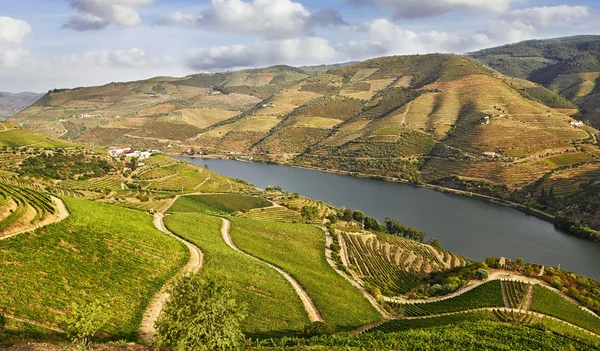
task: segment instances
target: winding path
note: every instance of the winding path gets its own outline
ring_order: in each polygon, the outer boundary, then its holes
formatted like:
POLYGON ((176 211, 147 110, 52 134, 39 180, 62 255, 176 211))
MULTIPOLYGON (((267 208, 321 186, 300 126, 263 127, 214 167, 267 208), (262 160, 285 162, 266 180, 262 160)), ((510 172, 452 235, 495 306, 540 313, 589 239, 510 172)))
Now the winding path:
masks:
POLYGON ((184 244, 188 249, 190 253, 190 258, 188 262, 175 277, 171 278, 167 283, 165 283, 159 292, 155 294, 143 315, 139 333, 139 338, 145 342, 151 342, 154 334, 156 330, 154 325, 160 314, 169 296, 167 289, 170 283, 178 277, 186 273, 195 272, 200 270, 204 261, 204 256, 199 248, 187 241, 177 236, 168 230, 164 224, 164 213, 155 213, 153 222, 155 227, 162 232, 174 238, 184 244))
POLYGON ((261 259, 251 255, 239 249, 233 242, 230 235, 230 221, 224 218, 221 218, 223 222, 221 232, 223 238, 227 245, 235 251, 264 263, 278 272, 290 283, 300 298, 311 322, 322 322, 324 321, 311 298, 305 290, 301 286, 291 275, 279 268, 261 259))

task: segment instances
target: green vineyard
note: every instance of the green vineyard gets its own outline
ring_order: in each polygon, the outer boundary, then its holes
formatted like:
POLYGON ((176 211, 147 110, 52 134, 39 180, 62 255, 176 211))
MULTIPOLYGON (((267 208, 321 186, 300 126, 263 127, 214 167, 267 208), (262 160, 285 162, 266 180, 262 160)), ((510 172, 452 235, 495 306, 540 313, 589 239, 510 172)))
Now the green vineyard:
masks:
POLYGON ((495 319, 489 311, 472 311, 470 312, 460 313, 451 315, 425 318, 415 319, 398 319, 389 321, 369 330, 368 333, 373 332, 382 332, 389 333, 403 331, 418 328, 436 327, 446 325, 450 325, 463 322, 469 322, 490 321, 495 319))
POLYGON ((390 255, 382 255, 381 248, 377 247, 378 241, 372 240, 365 242, 361 236, 343 233, 343 237, 347 245, 349 264, 354 267, 364 281, 379 288, 384 295, 392 296, 399 295, 406 293, 418 285, 419 279, 416 275, 407 272, 402 262, 398 263, 390 261, 390 255))
POLYGON ((600 318, 591 312, 586 311, 576 304, 569 301, 563 297, 547 288, 537 285, 533 289, 533 301, 530 310, 551 316, 565 321, 598 334, 600 334, 600 318))
POLYGON ((492 281, 481 285, 473 289, 455 297, 430 303, 412 304, 405 304, 400 308, 406 317, 415 317, 432 315, 436 314, 451 313, 483 308, 504 307, 500 281, 492 281))
POLYGON ((518 281, 501 281, 503 293, 506 297, 508 303, 508 307, 514 309, 522 309, 525 298, 528 292, 528 286, 526 283, 518 281))
POLYGON ((303 223, 304 221, 300 213, 283 207, 271 207, 273 208, 268 208, 251 211, 245 214, 246 217, 259 220, 270 221, 284 222, 295 223, 303 223))
POLYGON ((541 322, 542 318, 537 316, 532 313, 522 313, 508 310, 499 309, 492 311, 496 319, 502 322, 516 324, 529 325, 541 322))
POLYGON ((28 221, 31 225, 39 221, 43 221, 48 214, 54 214, 55 210, 50 196, 44 193, 38 192, 34 190, 20 187, 0 182, 0 193, 1 203, 3 206, 10 206, 12 202, 17 207, 10 210, 8 215, 0 220, 0 230, 4 230, 14 224, 25 216, 28 208, 32 208, 36 213, 34 217, 28 221))

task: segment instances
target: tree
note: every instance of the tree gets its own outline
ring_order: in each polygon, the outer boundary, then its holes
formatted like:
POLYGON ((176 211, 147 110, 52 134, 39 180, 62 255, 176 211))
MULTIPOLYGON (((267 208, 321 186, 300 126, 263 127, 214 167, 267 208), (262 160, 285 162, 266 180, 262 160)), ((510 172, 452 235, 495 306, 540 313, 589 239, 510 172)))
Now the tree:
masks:
POLYGON ((61 323, 61 327, 66 331, 67 335, 73 342, 81 345, 86 349, 90 346, 91 340, 106 323, 108 320, 102 309, 102 305, 97 301, 87 304, 82 304, 72 303, 70 308, 61 323))
POLYGON ((156 338, 159 345, 174 345, 178 351, 230 350, 240 349, 244 341, 244 336, 241 331, 240 324, 245 316, 245 310, 235 302, 233 289, 215 276, 202 277, 198 274, 188 274, 178 279, 169 289, 170 298, 165 305, 162 313, 156 323, 157 334, 156 338))
POLYGON ((489 274, 487 269, 486 269, 481 268, 476 271, 476 275, 477 279, 482 280, 484 280, 488 278, 489 274))
POLYGON ((436 238, 431 238, 429 242, 429 246, 430 245, 435 248, 440 249, 442 248, 441 245, 440 241, 436 238))
POLYGON ((302 217, 308 220, 311 220, 319 217, 319 213, 317 206, 307 205, 302 207, 301 212, 302 217))
POLYGON ((515 263, 519 266, 524 266, 525 263, 523 258, 518 258, 515 263))
POLYGON ((358 210, 354 211, 352 216, 354 220, 360 223, 362 223, 365 217, 364 213, 362 211, 358 210))
POLYGON ((354 211, 351 209, 344 209, 343 213, 342 218, 344 221, 349 222, 353 221, 353 215, 354 211))
POLYGON ((380 224, 380 223, 376 218, 367 216, 364 219, 364 225, 365 229, 369 230, 380 231, 385 231, 386 228, 380 224))

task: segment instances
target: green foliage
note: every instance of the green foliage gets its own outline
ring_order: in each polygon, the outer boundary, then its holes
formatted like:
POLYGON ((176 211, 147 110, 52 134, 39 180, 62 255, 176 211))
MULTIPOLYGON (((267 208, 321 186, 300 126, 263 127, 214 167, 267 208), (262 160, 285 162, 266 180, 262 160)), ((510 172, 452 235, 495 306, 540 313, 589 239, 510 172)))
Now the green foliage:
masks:
POLYGON ((317 206, 307 205, 302 207, 301 212, 302 217, 309 221, 315 219, 319 217, 319 212, 317 206))
POLYGON ((598 334, 600 333, 600 318, 597 316, 585 311, 580 307, 562 297, 556 293, 544 287, 536 285, 534 288, 533 299, 531 310, 552 316, 583 328, 598 334))
POLYGON ((334 333, 334 329, 328 324, 323 322, 314 322, 307 325, 305 327, 303 331, 303 335, 308 338, 311 338, 317 336, 330 335, 334 333))
POLYGON ((240 218, 232 218, 231 235, 234 242, 240 249, 275 265, 289 273, 302 285, 314 302, 317 308, 327 323, 338 330, 348 330, 372 322, 380 317, 378 313, 362 295, 358 290, 342 277, 327 263, 325 255, 325 233, 319 228, 307 225, 259 221, 240 218))
POLYGON ((208 194, 206 195, 196 195, 179 197, 178 199, 169 210, 169 212, 203 212, 232 213, 238 211, 246 212, 251 209, 257 208, 268 207, 273 204, 264 198, 235 194, 208 194))
POLYGON ((523 96, 532 100, 538 101, 549 107, 555 108, 572 109, 578 107, 565 98, 550 90, 546 88, 539 86, 534 87, 526 87, 519 89, 517 89, 523 96))
POLYGON ((424 231, 408 226, 402 224, 396 220, 391 219, 386 216, 385 223, 388 233, 395 235, 400 235, 406 238, 413 240, 419 241, 423 241, 426 235, 424 231))
POLYGON ((249 317, 242 322, 242 329, 245 333, 258 337, 263 337, 299 334, 304 326, 309 321, 300 300, 288 282, 279 274, 264 264, 237 252, 231 249, 224 241, 221 234, 222 220, 218 218, 196 213, 176 213, 165 218, 165 223, 171 231, 197 245, 202 251, 205 256, 205 262, 199 274, 219 274, 223 279, 232 283, 238 297, 238 301, 247 305, 249 317))
POLYGON ((25 174, 63 180, 77 176, 84 176, 87 178, 95 178, 104 176, 115 169, 112 163, 100 156, 91 156, 87 155, 83 152, 72 153, 60 152, 54 153, 42 153, 36 156, 29 157, 23 160, 20 166, 20 173, 25 174))
POLYGON ((352 218, 356 221, 360 223, 362 223, 365 217, 365 216, 363 212, 359 210, 355 210, 352 215, 352 218))
POLYGON ((445 300, 421 304, 406 304, 404 312, 406 316, 425 316, 435 314, 464 311, 472 309, 495 307, 503 307, 504 305, 501 288, 500 281, 492 281, 486 283, 455 297, 445 300))
POLYGON ((161 345, 174 345, 178 351, 229 350, 241 349, 245 338, 240 329, 240 322, 246 317, 244 308, 239 306, 235 299, 234 290, 223 281, 222 277, 212 276, 201 276, 197 273, 180 277, 169 289, 170 296, 156 324, 157 334, 157 342, 161 345))
POLYGON ((183 245, 159 231, 153 226, 151 217, 142 212, 105 204, 78 199, 64 198, 71 215, 63 221, 0 242, 0 255, 7 264, 0 265, 0 300, 5 313, 54 326, 73 301, 82 306, 88 305, 97 299, 107 310, 120 312, 113 315, 111 323, 104 328, 103 336, 112 339, 122 339, 135 340, 143 313, 152 297, 187 261, 187 251, 183 245))
POLYGON ((472 311, 470 312, 460 313, 452 315, 431 317, 430 318, 410 319, 402 319, 392 320, 368 331, 369 333, 376 332, 382 332, 389 333, 409 330, 411 329, 437 327, 442 326, 451 325, 463 322, 468 322, 491 321, 495 319, 489 311, 472 311))
POLYGON ((105 325, 109 319, 100 302, 96 300, 86 304, 80 304, 74 303, 70 306, 69 310, 61 322, 62 329, 65 330, 68 336, 73 342, 81 345, 86 349, 89 345, 91 340, 105 325))
MULTIPOLYGON (((588 351, 597 350, 597 343, 590 342, 588 338, 581 338, 576 335, 564 335, 560 333, 550 333, 544 328, 505 324, 481 319, 490 318, 482 314, 481 318, 473 314, 469 314, 464 318, 473 318, 473 321, 467 321, 443 324, 436 326, 429 326, 397 332, 383 333, 384 332, 365 333, 353 336, 347 335, 339 335, 319 337, 308 339, 287 339, 285 350, 292 351, 310 350, 315 351, 404 350, 420 350, 437 351, 460 350, 513 351, 548 350, 565 350, 588 351)), ((282 350, 274 339, 272 344, 265 347, 253 348, 257 351, 282 350)), ((415 321, 415 325, 423 324, 427 321, 415 321)), ((445 322, 446 318, 440 318, 439 322, 445 322)))
POLYGON ((334 151, 332 155, 347 157, 362 157, 385 158, 407 157, 414 156, 427 155, 433 148, 435 144, 434 140, 430 136, 425 133, 414 131, 399 132, 399 137, 397 142, 367 142, 353 141, 346 144, 342 147, 334 151))
POLYGON ((477 279, 481 280, 485 280, 488 278, 489 274, 487 269, 486 269, 481 268, 476 271, 476 275, 477 279))

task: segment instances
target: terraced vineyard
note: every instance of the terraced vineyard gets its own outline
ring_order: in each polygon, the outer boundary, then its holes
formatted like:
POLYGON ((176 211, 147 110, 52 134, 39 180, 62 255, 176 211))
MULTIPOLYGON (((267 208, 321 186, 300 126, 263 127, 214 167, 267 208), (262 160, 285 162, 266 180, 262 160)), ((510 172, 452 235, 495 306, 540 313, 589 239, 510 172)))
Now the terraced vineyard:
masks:
POLYGON ((585 311, 579 306, 571 302, 547 288, 536 285, 533 292, 533 300, 531 310, 537 312, 552 316, 593 332, 600 335, 600 318, 592 313, 585 311))
MULTIPOLYGON (((408 272, 409 267, 405 267, 405 262, 401 261, 397 263, 390 260, 390 255, 383 255, 381 247, 374 248, 373 244, 377 245, 378 241, 374 240, 363 241, 362 236, 343 233, 343 237, 347 246, 349 263, 357 272, 362 280, 370 284, 379 288, 384 295, 391 296, 401 295, 409 291, 418 285, 419 279, 417 276, 408 272)), ((405 260, 408 256, 408 251, 406 251, 405 260)))
POLYGON ((495 280, 481 285, 465 293, 449 299, 429 303, 413 304, 405 304, 401 306, 404 316, 410 317, 425 316, 438 314, 465 311, 473 309, 499 307, 504 306, 500 281, 495 280))
POLYGON ((299 212, 288 209, 284 207, 271 207, 273 208, 268 208, 251 211, 246 213, 244 216, 248 218, 260 220, 265 221, 284 222, 293 223, 301 223, 305 222, 299 212))
POLYGON ((230 214, 239 211, 246 212, 251 209, 272 206, 271 202, 262 198, 237 194, 207 194, 205 195, 195 195, 179 197, 170 210, 170 212, 214 212, 224 214, 230 214))
POLYGON ((111 321, 103 328, 102 335, 115 340, 135 340, 144 310, 152 297, 187 261, 188 251, 183 245, 154 228, 151 217, 139 211, 85 200, 68 198, 63 198, 72 215, 61 222, 49 225, 34 232, 22 234, 0 242, 0 256, 3 262, 0 266, 0 296, 3 312, 51 326, 56 326, 72 302, 88 304, 98 299, 111 321))
POLYGON ((205 255, 205 264, 200 273, 217 272, 233 284, 241 302, 247 303, 250 317, 243 321, 242 329, 251 335, 264 337, 281 335, 298 334, 302 328, 309 320, 297 295, 284 278, 265 264, 234 251, 224 242, 220 232, 222 223, 220 218, 194 213, 176 213, 166 217, 165 222, 170 230, 198 246, 205 255))
POLYGON ((500 309, 498 309, 493 311, 495 318, 502 322, 510 323, 515 324, 529 325, 542 322, 543 318, 539 317, 532 313, 524 313, 500 309))
POLYGON ((508 301, 508 308, 519 309, 523 307, 524 300, 528 290, 528 286, 526 283, 519 281, 501 281, 502 289, 508 301))
POLYGON ((233 242, 242 250, 279 267, 294 277, 302 286, 313 300, 322 317, 335 328, 339 330, 351 330, 379 319, 380 315, 372 306, 364 296, 346 280, 335 272, 327 262, 324 249, 326 240, 325 233, 319 228, 312 226, 301 224, 280 223, 268 221, 260 221, 236 217, 231 219, 231 227, 230 231, 233 242))
POLYGON ((398 319, 389 321, 367 331, 370 332, 382 332, 389 333, 421 328, 436 327, 464 322, 470 322, 491 321, 495 319, 491 312, 487 311, 471 311, 452 315, 431 317, 427 318, 411 319, 398 319))
POLYGON ((112 191, 122 190, 123 179, 117 177, 107 176, 108 177, 96 178, 90 179, 82 181, 76 180, 70 180, 59 182, 58 185, 62 187, 71 189, 76 190, 87 190, 94 191, 98 189, 104 190, 108 189, 112 191))
POLYGON ((463 258, 447 251, 434 249, 433 247, 415 241, 381 233, 364 235, 343 233, 342 235, 347 247, 349 263, 361 279, 379 288, 384 295, 391 296, 402 295, 418 285, 419 280, 418 276, 432 272, 465 265, 467 261, 463 258))
POLYGON ((47 194, 30 189, 15 186, 0 182, 0 210, 6 214, 0 218, 0 231, 5 231, 12 226, 20 223, 33 225, 45 219, 48 214, 55 214, 55 209, 51 197, 47 194), (35 213, 32 218, 26 217, 28 209, 32 209, 35 213))

